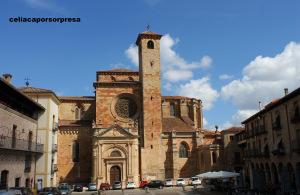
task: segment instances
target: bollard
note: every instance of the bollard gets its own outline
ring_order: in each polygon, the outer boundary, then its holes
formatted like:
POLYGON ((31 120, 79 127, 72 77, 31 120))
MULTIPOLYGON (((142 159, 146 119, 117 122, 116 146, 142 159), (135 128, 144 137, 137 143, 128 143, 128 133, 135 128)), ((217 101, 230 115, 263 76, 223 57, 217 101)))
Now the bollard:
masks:
POLYGON ((185 191, 186 191, 185 185, 182 185, 182 190, 185 191))
POLYGON ((123 187, 122 189, 122 195, 124 195, 125 194, 124 189, 123 187))

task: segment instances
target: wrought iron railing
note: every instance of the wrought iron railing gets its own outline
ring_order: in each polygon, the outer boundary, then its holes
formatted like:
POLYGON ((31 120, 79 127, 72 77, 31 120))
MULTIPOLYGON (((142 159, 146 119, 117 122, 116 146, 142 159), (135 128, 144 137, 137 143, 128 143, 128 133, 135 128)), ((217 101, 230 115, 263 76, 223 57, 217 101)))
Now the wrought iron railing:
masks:
POLYGON ((41 153, 43 153, 43 144, 38 143, 27 140, 18 139, 10 137, 4 136, 0 136, 0 149, 5 149, 23 151, 41 153))

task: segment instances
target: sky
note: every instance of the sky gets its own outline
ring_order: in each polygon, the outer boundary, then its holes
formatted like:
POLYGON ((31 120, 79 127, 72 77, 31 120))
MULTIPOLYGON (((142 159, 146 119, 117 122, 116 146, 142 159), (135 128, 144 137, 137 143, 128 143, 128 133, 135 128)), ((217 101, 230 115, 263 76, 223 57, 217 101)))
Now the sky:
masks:
POLYGON ((281 1, 277 0, 229 0, 225 1, 211 0, 190 0, 186 1, 174 0, 93 0, 86 1, 78 0, 0 0, 0 74, 9 73, 13 75, 13 84, 18 87, 25 85, 25 78, 29 78, 30 86, 51 89, 58 95, 93 95, 93 82, 95 81, 96 71, 117 68, 126 68, 138 70, 137 61, 137 49, 134 43, 138 34, 146 30, 146 26, 150 24, 150 30, 162 34, 161 45, 161 61, 162 95, 180 95, 202 99, 204 116, 205 128, 213 129, 216 124, 221 130, 234 125, 240 125, 243 120, 258 111, 260 101, 263 106, 274 99, 284 96, 283 88, 288 88, 290 92, 300 86, 300 0, 281 1), (22 23, 10 22, 9 19, 18 17, 80 18, 80 22, 66 23, 22 23))

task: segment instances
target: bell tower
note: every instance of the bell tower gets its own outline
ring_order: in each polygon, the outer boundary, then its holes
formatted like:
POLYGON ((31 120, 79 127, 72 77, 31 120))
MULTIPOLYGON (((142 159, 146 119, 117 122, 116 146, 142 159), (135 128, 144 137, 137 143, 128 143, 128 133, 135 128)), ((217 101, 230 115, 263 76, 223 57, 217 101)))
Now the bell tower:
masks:
POLYGON ((164 179, 164 155, 161 138, 162 130, 162 120, 161 97, 161 89, 160 66, 160 40, 162 35, 147 31, 138 35, 136 42, 139 52, 139 76, 141 84, 142 104, 142 115, 140 139, 140 169, 141 179, 164 179))

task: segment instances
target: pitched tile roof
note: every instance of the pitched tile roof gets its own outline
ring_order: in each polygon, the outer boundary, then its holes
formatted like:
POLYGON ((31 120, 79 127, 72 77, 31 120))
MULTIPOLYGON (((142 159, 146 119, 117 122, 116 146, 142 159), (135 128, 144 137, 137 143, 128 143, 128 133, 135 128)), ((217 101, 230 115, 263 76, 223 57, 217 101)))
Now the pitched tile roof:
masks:
POLYGON ((54 93, 53 91, 46 89, 41 88, 29 87, 19 87, 21 88, 17 88, 24 93, 54 93))
POLYGON ((83 100, 87 101, 85 100, 91 101, 95 100, 95 97, 93 96, 59 96, 59 99, 62 100, 83 100))
POLYGON ((175 117, 172 117, 168 118, 163 118, 162 121, 162 126, 163 132, 170 132, 174 130, 178 132, 194 132, 196 129, 191 125, 192 121, 189 119, 185 118, 185 119, 175 117))
POLYGON ((242 127, 231 127, 227 129, 225 129, 222 131, 220 132, 227 133, 227 132, 230 133, 237 133, 245 129, 242 127))

